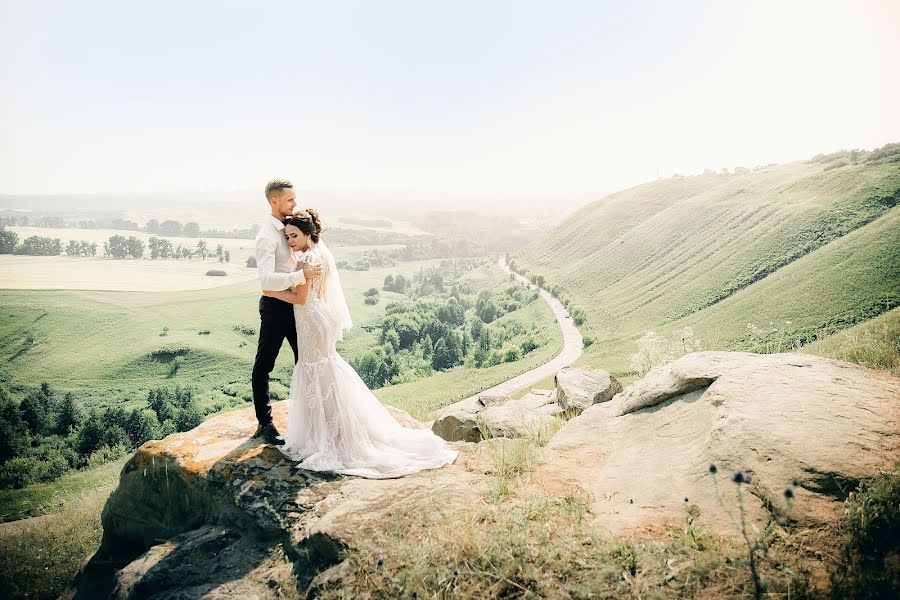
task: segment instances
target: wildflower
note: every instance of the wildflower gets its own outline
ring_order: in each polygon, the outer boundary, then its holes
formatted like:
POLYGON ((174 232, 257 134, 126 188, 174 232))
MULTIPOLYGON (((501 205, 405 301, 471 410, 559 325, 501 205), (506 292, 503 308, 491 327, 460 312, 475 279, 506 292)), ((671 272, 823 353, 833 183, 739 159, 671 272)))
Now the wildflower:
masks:
POLYGON ((717 472, 717 466, 714 464, 710 464, 708 468, 710 474, 715 475, 717 472))
POLYGON ((748 483, 749 479, 747 475, 742 471, 735 471, 732 475, 732 481, 737 484, 741 484, 748 483))
POLYGON ((787 487, 784 491, 784 497, 788 500, 790 500, 794 498, 794 492, 792 488, 791 487, 787 487))
POLYGON ((801 486, 799 480, 795 478, 795 479, 792 480, 791 486, 794 488, 801 486))
POLYGON ((689 498, 688 497, 684 497, 684 502, 687 503, 689 502, 689 498))
POLYGON ((386 556, 383 555, 379 556, 376 562, 376 566, 379 568, 383 567, 385 561, 385 557, 386 556))

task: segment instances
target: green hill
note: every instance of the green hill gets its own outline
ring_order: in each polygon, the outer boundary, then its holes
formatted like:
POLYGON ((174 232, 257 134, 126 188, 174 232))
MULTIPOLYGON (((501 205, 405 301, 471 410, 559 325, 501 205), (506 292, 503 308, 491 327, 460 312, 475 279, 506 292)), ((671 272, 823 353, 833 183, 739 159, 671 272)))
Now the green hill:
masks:
POLYGON ((611 195, 586 206, 535 243, 513 256, 520 269, 545 278, 547 287, 558 286, 560 295, 588 314, 582 331, 595 341, 580 362, 606 368, 623 377, 632 376, 628 355, 637 351, 636 341, 648 331, 681 338, 674 332, 690 325, 702 348, 777 350, 808 342, 873 317, 900 304, 900 162, 875 151, 868 156, 882 159, 850 164, 811 161, 771 167, 741 175, 707 175, 655 181, 611 195))

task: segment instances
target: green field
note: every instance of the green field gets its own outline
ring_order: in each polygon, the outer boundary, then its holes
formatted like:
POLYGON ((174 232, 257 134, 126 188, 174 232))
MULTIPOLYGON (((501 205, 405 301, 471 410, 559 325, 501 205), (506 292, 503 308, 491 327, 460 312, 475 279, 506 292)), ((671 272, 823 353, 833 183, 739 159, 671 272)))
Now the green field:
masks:
MULTIPOLYGON (((0 292, 0 354, 4 359, 3 375, 11 389, 32 387, 46 381, 59 390, 73 391, 83 405, 100 407, 115 404, 128 409, 145 404, 147 390, 159 386, 190 385, 201 391, 201 405, 225 407, 238 405, 250 396, 249 374, 255 352, 256 337, 234 329, 246 326, 258 328, 257 291, 255 280, 208 289, 177 292, 45 291, 7 290, 0 292), (153 360, 151 352, 177 347, 188 350, 173 371, 173 359, 153 360)), ((545 345, 521 361, 484 369, 459 367, 439 376, 440 383, 420 381, 378 391, 386 402, 398 403, 424 417, 423 409, 415 407, 419 397, 429 410, 459 399, 542 362, 560 350, 559 335, 550 311, 539 302, 502 318, 539 326, 545 345)), ((342 272, 342 281, 356 326, 347 335, 340 349, 349 360, 378 345, 376 326, 388 302, 404 296, 382 290, 378 305, 364 305, 362 292, 372 287, 380 288, 386 274, 412 274, 422 268, 435 266, 440 261, 417 261, 390 268, 342 272)), ((468 273, 464 279, 476 291, 509 285, 508 279, 493 263, 468 273)), ((273 376, 287 384, 292 367, 292 355, 285 345, 273 376)), ((287 390, 276 382, 272 390, 283 396, 287 390)))
POLYGON ((804 344, 876 316, 900 304, 900 162, 862 164, 824 170, 821 163, 796 163, 768 168, 741 176, 708 175, 660 180, 617 193, 588 205, 534 244, 512 257, 530 275, 540 275, 589 315, 582 331, 595 341, 579 362, 605 368, 627 380, 634 376, 628 356, 637 351, 637 340, 649 330, 669 338, 675 347, 682 345, 677 331, 690 325, 699 347, 770 351, 804 344))

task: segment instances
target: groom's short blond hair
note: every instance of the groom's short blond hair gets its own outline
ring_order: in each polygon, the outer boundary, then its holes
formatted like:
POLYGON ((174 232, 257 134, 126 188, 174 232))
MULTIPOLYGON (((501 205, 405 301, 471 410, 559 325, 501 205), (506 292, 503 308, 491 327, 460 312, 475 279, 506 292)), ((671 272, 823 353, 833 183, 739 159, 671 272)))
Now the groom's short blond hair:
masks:
POLYGON ((292 184, 289 180, 283 179, 274 179, 269 181, 265 189, 265 194, 267 199, 271 199, 281 194, 286 189, 292 189, 292 184))

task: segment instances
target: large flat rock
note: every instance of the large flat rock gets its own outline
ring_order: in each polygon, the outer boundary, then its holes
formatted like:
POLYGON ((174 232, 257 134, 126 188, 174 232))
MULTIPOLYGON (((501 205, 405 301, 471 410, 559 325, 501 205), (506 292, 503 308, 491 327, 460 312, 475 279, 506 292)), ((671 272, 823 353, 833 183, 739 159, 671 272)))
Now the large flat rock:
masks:
POLYGON ((871 476, 897 459, 900 448, 900 378, 845 363, 802 354, 759 355, 742 353, 709 352, 692 354, 652 372, 607 403, 592 406, 566 424, 549 443, 533 477, 533 487, 557 494, 580 493, 589 496, 595 523, 615 533, 630 532, 683 521, 686 498, 701 509, 702 519, 726 534, 735 530, 726 508, 736 517, 736 486, 728 479, 732 471, 741 470, 749 474, 750 484, 742 487, 750 516, 758 521, 765 518, 764 501, 779 511, 784 508, 782 493, 795 477, 800 483, 789 517, 812 524, 835 521, 843 507, 841 501, 860 479, 871 476), (717 464, 719 472, 717 484, 708 473, 708 465, 717 464))

